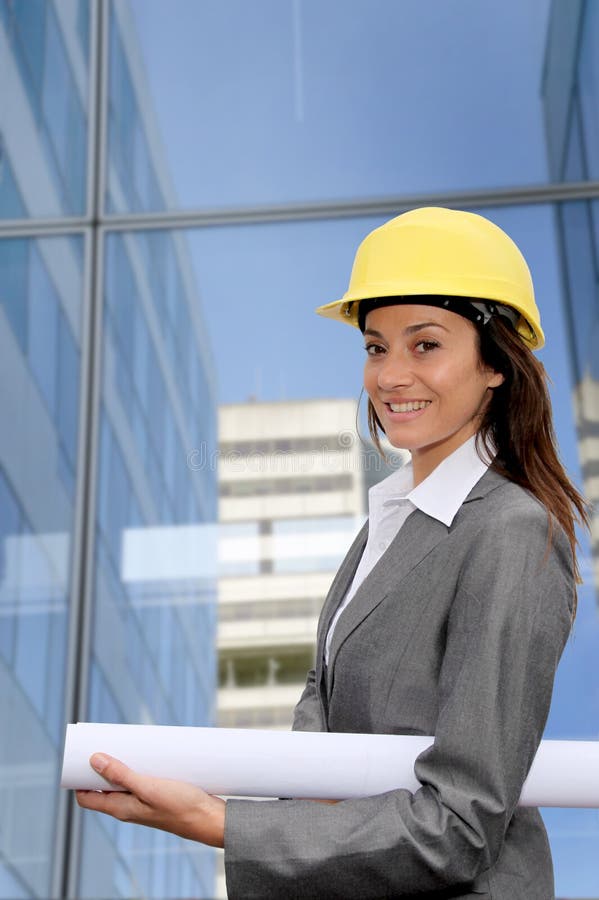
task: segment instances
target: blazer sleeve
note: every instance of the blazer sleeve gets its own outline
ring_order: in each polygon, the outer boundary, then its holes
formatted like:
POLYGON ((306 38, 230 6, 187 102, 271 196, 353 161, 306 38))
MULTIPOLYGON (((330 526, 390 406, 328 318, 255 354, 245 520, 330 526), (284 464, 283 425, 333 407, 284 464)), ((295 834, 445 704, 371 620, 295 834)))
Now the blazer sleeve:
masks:
POLYGON ((304 690, 294 710, 294 714, 292 730, 318 732, 326 730, 321 706, 316 685, 316 678, 315 669, 311 669, 308 673, 304 690))
POLYGON ((549 708, 555 671, 570 630, 574 583, 569 542, 556 524, 552 546, 547 543, 547 514, 535 503, 527 503, 523 512, 499 514, 475 535, 465 556, 447 625, 445 652, 439 678, 439 712, 434 744, 417 758, 415 772, 421 784, 419 791, 395 790, 381 795, 329 805, 302 800, 265 801, 233 800, 227 802, 225 832, 225 865, 229 898, 273 898, 281 896, 361 898, 414 895, 466 885, 493 866, 500 854, 505 834, 542 735, 549 708))

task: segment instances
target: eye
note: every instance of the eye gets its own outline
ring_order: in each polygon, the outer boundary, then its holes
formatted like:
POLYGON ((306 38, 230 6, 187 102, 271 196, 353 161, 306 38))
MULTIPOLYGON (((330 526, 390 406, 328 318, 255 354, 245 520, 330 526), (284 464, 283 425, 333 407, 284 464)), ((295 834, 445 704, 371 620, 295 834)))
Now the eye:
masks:
POLYGON ((367 355, 374 356, 384 352, 384 348, 382 345, 372 342, 365 345, 365 350, 367 355))
POLYGON ((440 346, 438 342, 430 340, 424 340, 424 339, 417 342, 414 346, 414 348, 417 354, 425 354, 439 347, 440 346))

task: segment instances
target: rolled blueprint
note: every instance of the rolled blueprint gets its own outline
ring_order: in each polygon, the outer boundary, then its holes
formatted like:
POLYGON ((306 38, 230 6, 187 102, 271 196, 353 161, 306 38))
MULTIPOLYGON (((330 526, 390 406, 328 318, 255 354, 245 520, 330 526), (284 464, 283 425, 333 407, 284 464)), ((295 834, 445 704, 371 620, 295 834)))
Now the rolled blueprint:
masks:
MULTIPOLYGON (((89 758, 95 752, 104 752, 116 757, 138 773, 190 782, 213 794, 231 796, 347 799, 375 795, 401 787, 415 793, 421 786, 414 774, 414 763, 417 756, 433 743, 434 737, 420 736, 296 732, 169 726, 80 723, 67 726, 61 786, 65 788, 111 790, 112 786, 90 767, 89 758)), ((599 807, 599 741, 548 741, 542 741, 523 789, 520 806, 599 807)))

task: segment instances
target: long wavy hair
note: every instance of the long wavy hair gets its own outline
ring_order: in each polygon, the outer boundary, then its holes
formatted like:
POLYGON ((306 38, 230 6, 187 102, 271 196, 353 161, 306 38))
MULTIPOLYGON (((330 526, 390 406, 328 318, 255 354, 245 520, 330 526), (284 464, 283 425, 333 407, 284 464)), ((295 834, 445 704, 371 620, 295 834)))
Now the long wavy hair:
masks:
MULTIPOLYGON (((494 470, 531 492, 547 510, 549 526, 548 545, 551 541, 554 520, 563 528, 571 546, 576 584, 581 583, 576 553, 577 543, 575 531, 576 522, 589 528, 588 503, 569 479, 558 454, 545 368, 504 318, 495 315, 485 326, 476 326, 481 367, 488 367, 504 375, 504 382, 492 391, 492 397, 485 410, 477 436, 479 448, 481 443, 490 456, 496 452, 492 465, 494 470)), ((378 433, 384 431, 370 399, 368 403, 368 425, 371 437, 378 451, 385 457, 378 433)))

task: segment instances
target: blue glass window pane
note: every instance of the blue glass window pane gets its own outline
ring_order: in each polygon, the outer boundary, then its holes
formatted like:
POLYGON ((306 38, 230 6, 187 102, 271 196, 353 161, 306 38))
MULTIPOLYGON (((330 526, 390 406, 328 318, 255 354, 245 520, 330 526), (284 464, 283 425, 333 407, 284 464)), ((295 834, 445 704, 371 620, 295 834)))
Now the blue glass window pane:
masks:
POLYGON ((578 87, 582 117, 587 172, 586 177, 593 180, 599 178, 599 62, 598 58, 599 36, 599 8, 596 3, 586 3, 585 7, 584 26, 581 32, 581 46, 578 77, 578 87))
POLYGON ((114 10, 110 18, 110 63, 108 119, 109 125, 109 159, 113 169, 113 181, 108 184, 107 208, 111 211, 123 209, 154 209, 163 207, 162 197, 150 152, 143 119, 119 31, 121 21, 114 10))
MULTIPOLYGON (((142 93, 149 98, 165 140, 174 190, 163 190, 150 208, 148 196, 139 197, 140 186, 109 195, 113 205, 136 210, 168 206, 209 208, 408 194, 547 181, 547 172, 539 82, 542 69, 548 2, 522 5, 461 2, 455 10, 447 4, 353 1, 350 15, 339 14, 340 4, 262 1, 260 17, 245 0, 203 5, 194 0, 178 0, 177 16, 164 18, 162 0, 131 0, 133 26, 148 77, 142 93), (526 135, 526 140, 512 141, 513 134, 526 135), (418 90, 404 89, 416 80, 418 90)), ((111 95, 114 132, 131 108, 125 66, 113 57, 111 95)), ((118 2, 111 3, 113 30, 127 27, 118 2)))
POLYGON ((116 333, 121 345, 121 350, 126 360, 134 339, 134 311, 136 303, 136 285, 130 261, 124 249, 122 240, 115 237, 119 245, 114 257, 114 274, 111 281, 113 290, 110 303, 114 318, 116 333))
POLYGON ((582 138, 582 128, 579 104, 577 98, 573 98, 570 122, 570 128, 567 137, 567 141, 565 161, 565 180, 574 182, 586 180, 587 174, 582 138))
POLYGON ((69 98, 68 116, 67 125, 69 137, 65 147, 64 160, 62 167, 63 173, 66 179, 69 199, 68 208, 74 212, 83 211, 85 207, 87 142, 86 122, 83 110, 78 96, 72 91, 69 98))
POLYGON ((88 46, 83 53, 77 52, 79 41, 75 16, 71 16, 48 0, 12 0, 8 4, 3 0, 3 20, 8 38, 10 63, 3 71, 3 92, 13 97, 23 97, 24 101, 7 108, 7 115, 3 119, 6 148, 10 148, 15 190, 10 189, 10 196, 0 188, 0 216, 55 216, 60 213, 79 214, 84 212, 86 187, 87 124, 86 119, 88 46), (26 198, 26 207, 15 208, 19 194, 26 198), (21 160, 21 147, 28 149, 21 160))
POLYGON ((29 308, 28 361, 50 415, 54 420, 56 413, 57 387, 57 367, 58 323, 59 301, 45 266, 38 250, 34 247, 30 255, 28 303, 29 308))
POLYGON ((22 349, 25 350, 27 339, 27 295, 28 265, 30 242, 23 239, 0 239, 0 301, 11 326, 14 334, 22 349))
POLYGON ((64 706, 64 689, 66 669, 67 644, 67 606, 65 597, 57 596, 51 608, 49 621, 48 650, 45 721, 48 732, 57 748, 61 747, 64 736, 64 725, 65 721, 64 706))
POLYGON ((17 678, 39 716, 43 719, 45 711, 46 677, 50 615, 50 609, 55 599, 55 588, 48 560, 37 537, 32 534, 22 534, 20 559, 23 590, 21 594, 16 639, 15 672, 17 678))
POLYGON ((149 425, 142 411, 140 404, 136 401, 130 411, 130 422, 136 446, 143 468, 148 469, 150 462, 149 425))
MULTIPOLYGON (((65 662, 74 496, 65 490, 60 469, 63 452, 54 415, 59 387, 56 370, 59 309, 79 320, 81 299, 80 266, 75 254, 76 241, 72 236, 0 240, 0 332, 3 388, 0 392, 1 434, 0 455, 0 542, 2 571, 0 577, 0 647, 3 703, 10 712, 10 728, 1 729, 2 763, 0 770, 2 821, 1 862, 9 847, 8 869, 27 886, 27 896, 50 897, 56 834, 56 788, 64 729, 65 662)), ((78 398, 79 376, 74 379, 75 394, 78 398)))
POLYGON ((91 6, 89 0, 77 0, 77 31, 85 59, 87 60, 89 55, 90 21, 91 6))
POLYGON ((114 694, 104 679, 101 683, 100 705, 99 721, 109 723, 122 721, 123 715, 116 698, 114 694))
POLYGON ((1 470, 0 472, 0 651, 6 663, 11 667, 14 656, 14 640, 18 611, 18 580, 16 568, 18 563, 18 540, 21 516, 18 504, 1 470))
POLYGON ((61 39, 55 15, 51 14, 48 18, 47 26, 45 32, 45 74, 43 88, 43 113, 58 160, 64 160, 66 145, 69 139, 68 123, 69 93, 72 88, 69 69, 66 58, 65 49, 61 39))
POLYGON ((25 211, 20 192, 16 183, 14 177, 3 141, 2 134, 0 131, 0 218, 5 218, 9 219, 21 217, 25 211))
POLYGON ((60 310, 59 317, 58 340, 59 349, 58 364, 58 424, 61 442, 72 470, 75 470, 77 453, 80 362, 80 353, 75 341, 69 324, 64 314, 60 310))
POLYGON ((76 482, 74 473, 71 462, 67 456, 62 445, 60 445, 59 452, 57 470, 60 479, 69 497, 74 502, 76 482))
POLYGON ((4 862, 0 861, 0 897, 7 898, 11 898, 11 900, 21 900, 21 898, 29 898, 31 895, 29 889, 20 881, 15 873, 4 862))
POLYGON ((31 2, 19 2, 11 4, 10 17, 15 30, 17 58, 32 105, 35 115, 39 114, 44 60, 44 43, 46 16, 48 4, 43 0, 31 0, 31 2))
POLYGON ((181 893, 181 867, 178 860, 172 857, 169 861, 168 877, 168 887, 167 896, 172 897, 179 897, 183 896, 181 893))
POLYGON ((116 860, 114 867, 114 897, 121 897, 125 898, 137 895, 137 889, 132 878, 130 873, 122 862, 116 860))
POLYGON ((128 364, 128 359, 124 354, 119 353, 116 358, 116 381, 118 388, 120 399, 124 409, 130 410, 134 404, 133 386, 128 364))
POLYGON ((583 378, 588 364, 595 351, 591 344, 597 312, 597 275, 595 264, 589 205, 583 202, 562 203, 561 212, 565 250, 565 266, 570 296, 575 302, 575 313, 571 317, 575 352, 573 362, 575 367, 577 382, 583 378))
POLYGON ((152 896, 156 898, 162 898, 168 896, 166 887, 167 879, 167 834, 158 831, 155 845, 153 879, 153 891, 152 896))
POLYGON ((104 408, 102 409, 100 419, 99 467, 98 486, 97 513, 97 520, 105 540, 108 536, 109 530, 110 488, 108 465, 109 467, 111 433, 104 408))
POLYGON ((147 410, 148 404, 148 381, 149 349, 150 339, 147 325, 144 317, 137 305, 135 319, 135 344, 133 356, 133 375, 136 391, 144 410, 147 410))
POLYGON ((84 111, 80 100, 65 46, 54 11, 50 5, 46 26, 45 66, 43 80, 42 103, 45 126, 61 183, 60 187, 64 198, 64 206, 67 211, 82 211, 84 207, 86 143, 86 127, 84 111))
POLYGON ((179 463, 178 455, 179 445, 177 431, 173 415, 168 409, 165 416, 165 443, 163 462, 163 469, 165 477, 165 482, 171 497, 175 496, 176 485, 175 481, 176 475, 176 468, 179 463))

